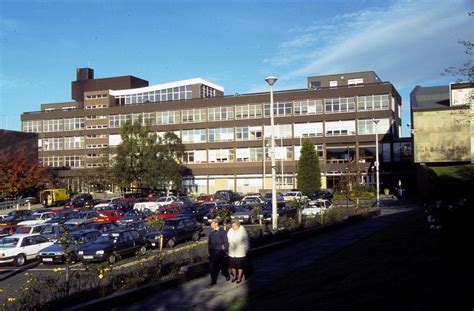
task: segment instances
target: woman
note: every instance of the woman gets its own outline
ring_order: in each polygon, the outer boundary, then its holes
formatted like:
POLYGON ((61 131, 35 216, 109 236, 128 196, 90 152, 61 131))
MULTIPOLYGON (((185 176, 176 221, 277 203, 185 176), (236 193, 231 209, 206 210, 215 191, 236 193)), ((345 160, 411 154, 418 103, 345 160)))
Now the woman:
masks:
POLYGON ((229 248, 228 254, 229 256, 229 266, 232 271, 233 275, 232 282, 241 283, 243 275, 243 270, 245 266, 246 262, 246 255, 249 248, 249 240, 247 232, 243 226, 241 226, 240 222, 237 220, 232 222, 232 226, 227 235, 228 236, 229 248))

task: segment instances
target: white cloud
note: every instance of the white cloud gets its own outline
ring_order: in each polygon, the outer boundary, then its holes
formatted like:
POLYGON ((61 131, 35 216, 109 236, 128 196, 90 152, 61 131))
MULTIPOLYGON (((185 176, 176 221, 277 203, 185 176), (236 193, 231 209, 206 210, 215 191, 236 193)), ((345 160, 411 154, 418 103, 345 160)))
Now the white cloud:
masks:
POLYGON ((467 57, 457 42, 461 38, 472 40, 474 17, 469 17, 467 12, 471 10, 467 1, 426 2, 398 1, 387 9, 367 10, 336 16, 326 20, 290 30, 288 34, 294 37, 280 44, 278 51, 272 58, 265 60, 266 64, 280 68, 282 83, 289 83, 314 75, 356 71, 373 70, 383 79, 393 82, 399 89, 430 81, 440 80, 442 69, 460 63, 467 57))

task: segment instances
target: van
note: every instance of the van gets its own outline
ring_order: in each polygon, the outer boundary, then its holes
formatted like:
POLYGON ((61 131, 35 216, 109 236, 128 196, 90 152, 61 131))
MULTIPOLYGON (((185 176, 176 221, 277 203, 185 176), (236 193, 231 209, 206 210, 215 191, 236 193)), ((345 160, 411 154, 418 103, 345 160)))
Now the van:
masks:
POLYGON ((69 198, 70 200, 70 195, 66 189, 45 189, 47 190, 43 190, 40 194, 40 200, 42 204, 46 207, 57 206, 63 205, 68 202, 69 198))

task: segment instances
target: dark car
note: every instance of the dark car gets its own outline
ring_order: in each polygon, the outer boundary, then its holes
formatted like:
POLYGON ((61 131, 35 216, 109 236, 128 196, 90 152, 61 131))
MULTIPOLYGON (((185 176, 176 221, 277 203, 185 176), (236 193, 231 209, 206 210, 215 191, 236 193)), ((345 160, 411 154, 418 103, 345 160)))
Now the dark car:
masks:
POLYGON ((258 219, 259 215, 259 210, 263 207, 260 205, 247 204, 244 204, 237 206, 236 210, 232 216, 231 214, 231 219, 233 220, 237 220, 241 223, 252 224, 258 219))
POLYGON ((32 211, 30 210, 16 210, 8 213, 6 217, 0 220, 0 224, 9 225, 15 225, 20 222, 28 219, 31 214, 32 216, 32 211))
POLYGON ((333 193, 331 190, 325 189, 324 189, 319 190, 319 191, 311 193, 308 194, 308 199, 313 200, 321 199, 332 200, 333 198, 333 193))
POLYGON ((77 217, 78 212, 73 210, 65 210, 60 212, 58 212, 60 213, 44 223, 48 224, 62 224, 71 219, 73 219, 77 217))
POLYGON ((160 240, 163 236, 163 245, 167 245, 169 247, 173 247, 180 242, 190 240, 197 241, 201 238, 201 233, 203 230, 202 225, 197 222, 194 218, 188 217, 176 217, 176 218, 165 220, 162 228, 160 231, 147 233, 145 236, 150 246, 153 247, 159 246, 160 240))
POLYGON ((236 207, 234 205, 230 204, 221 204, 217 202, 213 202, 213 203, 205 203, 211 206, 212 206, 209 212, 203 218, 203 222, 209 224, 211 223, 212 219, 217 219, 219 222, 224 221, 220 215, 224 214, 228 217, 226 217, 225 221, 230 222, 231 220, 231 216, 235 211, 236 207), (214 204, 214 206, 210 205, 214 204))
MULTIPOLYGON (((296 215, 297 209, 286 204, 278 204, 277 207, 277 211, 278 217, 295 217, 296 215)), ((270 206, 266 205, 268 206, 264 206, 260 212, 260 214, 264 221, 269 222, 272 220, 272 208, 271 204, 270 206)))
POLYGON ((118 260, 124 256, 136 253, 143 256, 146 252, 147 241, 135 230, 130 230, 126 229, 121 231, 107 233, 103 233, 94 243, 80 248, 78 255, 79 259, 85 263, 106 261, 110 264, 114 264, 118 260))
POLYGON ((56 240, 60 238, 65 232, 67 229, 67 227, 61 224, 46 224, 41 230, 41 234, 50 240, 56 240))
MULTIPOLYGON (((70 262, 75 262, 79 259, 77 253, 80 247, 85 247, 93 244, 94 241, 101 235, 101 231, 87 229, 73 232, 69 234, 70 243, 66 250, 70 257, 70 262)), ((46 263, 62 263, 66 261, 66 257, 65 255, 64 248, 58 240, 54 244, 43 249, 37 254, 41 262, 46 263)))
MULTIPOLYGON (((277 201, 282 201, 284 200, 284 196, 283 193, 279 192, 277 192, 276 195, 277 201)), ((266 200, 270 202, 271 202, 272 198, 272 194, 271 192, 269 193, 265 193, 264 198, 266 200)))
POLYGON ((129 211, 123 216, 123 217, 116 221, 116 223, 120 225, 140 220, 144 220, 150 217, 156 215, 148 210, 141 211, 133 209, 129 211))
POLYGON ((83 208, 87 203, 88 205, 90 200, 91 202, 93 199, 92 195, 87 193, 79 193, 68 202, 66 203, 64 207, 67 208, 83 208))
POLYGON ((194 206, 186 207, 183 208, 178 216, 178 217, 183 216, 191 217, 196 219, 197 221, 202 223, 203 221, 204 216, 206 216, 214 205, 204 203, 202 204, 198 204, 194 206))
POLYGON ((120 227, 120 226, 115 223, 111 222, 103 222, 101 223, 90 223, 85 225, 84 228, 87 229, 93 229, 101 231, 103 233, 109 232, 116 231, 121 228, 120 227))
POLYGON ((118 226, 119 228, 132 229, 138 231, 138 233, 142 236, 152 231, 156 231, 151 228, 148 222, 141 220, 136 220, 138 221, 129 222, 118 226))
POLYGON ((214 195, 214 200, 224 201, 229 203, 233 203, 234 202, 242 199, 242 195, 241 195, 238 193, 231 190, 218 190, 214 195))

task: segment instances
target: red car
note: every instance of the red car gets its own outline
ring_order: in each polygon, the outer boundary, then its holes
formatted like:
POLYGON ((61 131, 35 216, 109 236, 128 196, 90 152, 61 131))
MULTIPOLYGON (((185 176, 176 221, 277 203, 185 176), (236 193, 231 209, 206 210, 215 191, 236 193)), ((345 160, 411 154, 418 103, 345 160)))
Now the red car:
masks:
POLYGON ((14 225, 10 225, 6 226, 1 226, 0 229, 0 238, 14 234, 15 231, 18 226, 14 225))
POLYGON ((109 222, 114 222, 122 218, 125 215, 119 210, 103 210, 99 212, 99 216, 94 219, 95 224, 96 223, 109 222))
POLYGON ((177 208, 173 206, 165 206, 167 207, 160 208, 157 212, 158 218, 163 219, 169 219, 174 218, 179 214, 180 210, 177 208))
POLYGON ((214 200, 214 196, 212 195, 202 195, 198 196, 195 200, 196 203, 213 202, 214 200))

